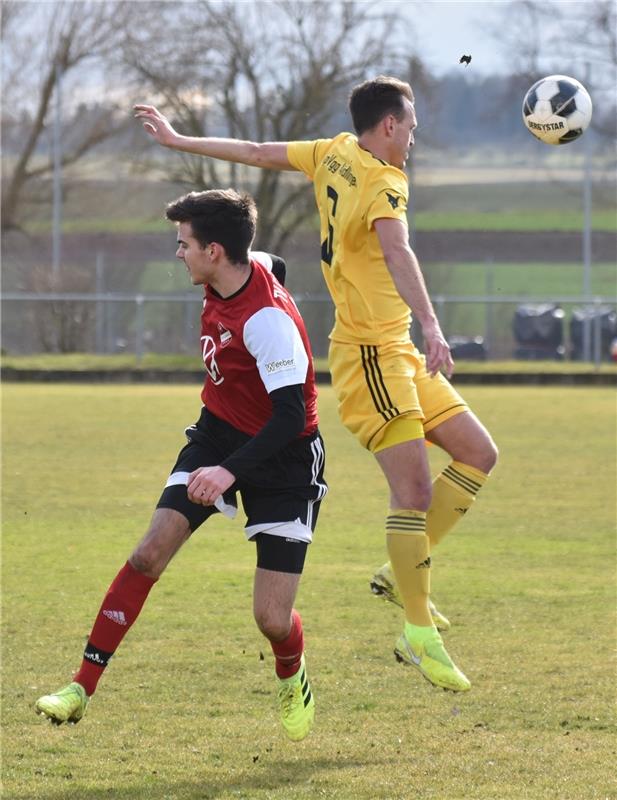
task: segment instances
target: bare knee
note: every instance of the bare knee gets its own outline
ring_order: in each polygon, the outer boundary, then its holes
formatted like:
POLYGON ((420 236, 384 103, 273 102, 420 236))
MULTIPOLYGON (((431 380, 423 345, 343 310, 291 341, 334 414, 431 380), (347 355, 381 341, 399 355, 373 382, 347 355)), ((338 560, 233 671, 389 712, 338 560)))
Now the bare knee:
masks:
POLYGON ((160 577, 165 568, 165 564, 161 565, 160 554, 151 546, 144 547, 141 542, 135 549, 129 558, 130 565, 139 572, 149 577, 156 578, 160 577))
POLYGON ((430 431, 426 436, 430 441, 443 449, 455 460, 488 474, 496 464, 498 456, 498 450, 489 432, 475 415, 469 411, 455 416, 430 431))
POLYGON ((494 443, 491 439, 490 442, 480 448, 476 448, 466 453, 456 456, 452 456, 455 460, 481 471, 488 475, 496 465, 498 458, 498 450, 494 443))
POLYGON ((291 629, 291 619, 290 614, 274 609, 256 609, 254 611, 254 618, 259 629, 266 638, 275 642, 282 641, 288 637, 291 629))
POLYGON ((483 454, 483 466, 479 468, 488 473, 494 468, 498 460, 499 452, 495 443, 489 436, 489 440, 483 454))
POLYGON ((150 528, 129 557, 129 561, 136 570, 152 578, 158 579, 174 555, 190 535, 190 528, 185 517, 172 509, 156 509, 150 528))
POLYGON ((419 511, 427 511, 430 506, 432 498, 432 486, 430 481, 416 481, 410 480, 408 484, 404 486, 397 487, 396 491, 391 491, 391 507, 395 509, 411 509, 419 511))

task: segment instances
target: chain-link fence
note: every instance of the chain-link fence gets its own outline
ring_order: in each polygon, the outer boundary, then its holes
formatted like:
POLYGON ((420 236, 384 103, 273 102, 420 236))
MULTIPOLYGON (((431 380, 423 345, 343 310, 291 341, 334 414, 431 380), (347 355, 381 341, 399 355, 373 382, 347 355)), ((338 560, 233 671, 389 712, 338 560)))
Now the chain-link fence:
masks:
MULTIPOLYGON (((2 295, 2 344, 4 352, 11 355, 46 352, 134 353, 139 361, 146 353, 199 353, 201 294, 46 293, 7 292, 2 295)), ((584 297, 473 296, 434 295, 433 302, 445 334, 449 340, 456 358, 489 359, 569 359, 599 362, 614 358, 617 335, 617 315, 614 297, 584 297)), ((334 317, 332 302, 326 294, 296 294, 295 298, 305 320, 315 357, 327 355, 329 333, 334 317)), ((414 339, 421 347, 421 331, 415 322, 411 331, 414 339)))

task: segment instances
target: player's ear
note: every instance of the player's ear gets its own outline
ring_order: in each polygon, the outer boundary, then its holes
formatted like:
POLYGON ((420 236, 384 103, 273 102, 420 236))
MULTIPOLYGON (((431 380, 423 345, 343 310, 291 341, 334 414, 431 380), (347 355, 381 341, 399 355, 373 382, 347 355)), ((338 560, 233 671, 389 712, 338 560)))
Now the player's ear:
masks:
POLYGON ((223 246, 216 242, 210 242, 206 247, 208 254, 211 259, 215 259, 221 257, 221 256, 226 257, 226 252, 223 246))

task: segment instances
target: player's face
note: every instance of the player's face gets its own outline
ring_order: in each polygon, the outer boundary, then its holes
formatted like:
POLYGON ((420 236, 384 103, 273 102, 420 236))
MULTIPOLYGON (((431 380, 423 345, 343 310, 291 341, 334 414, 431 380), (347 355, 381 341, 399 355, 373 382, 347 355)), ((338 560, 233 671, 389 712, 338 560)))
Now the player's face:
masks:
POLYGON ((398 168, 403 169, 407 160, 409 154, 409 150, 414 144, 414 133, 417 123, 414 106, 407 98, 404 98, 405 109, 405 113, 403 117, 400 121, 395 119, 392 136, 391 149, 392 154, 391 163, 398 168))
POLYGON ((205 248, 195 239, 190 222, 186 222, 178 224, 177 237, 178 248, 175 256, 184 262, 191 279, 192 285, 197 285, 209 283, 212 278, 212 264, 210 250, 208 244, 205 248))

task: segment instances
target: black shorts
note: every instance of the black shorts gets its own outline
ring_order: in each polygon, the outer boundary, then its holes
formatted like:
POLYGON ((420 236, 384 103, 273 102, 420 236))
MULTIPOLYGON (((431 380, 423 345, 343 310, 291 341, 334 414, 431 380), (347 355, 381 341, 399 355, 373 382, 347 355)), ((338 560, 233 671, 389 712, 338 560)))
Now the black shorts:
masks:
MULTIPOLYGON (((245 533, 249 540, 262 533, 288 540, 311 543, 321 501, 327 492, 327 485, 324 479, 324 445, 318 430, 312 435, 296 439, 269 459, 263 462, 251 473, 238 480, 223 496, 227 506, 237 509, 237 493, 239 491, 247 518, 245 533)), ((248 441, 251 437, 214 416, 204 408, 198 422, 186 430, 188 442, 180 452, 158 504, 157 508, 171 508, 184 514, 193 532, 218 509, 194 503, 188 499, 185 477, 200 467, 217 465, 248 441)))

